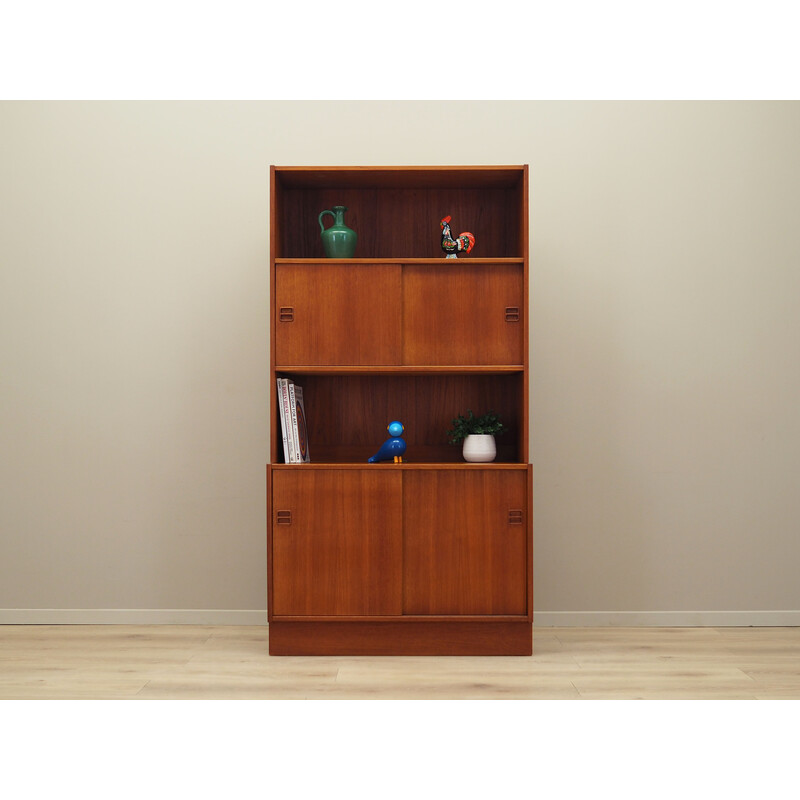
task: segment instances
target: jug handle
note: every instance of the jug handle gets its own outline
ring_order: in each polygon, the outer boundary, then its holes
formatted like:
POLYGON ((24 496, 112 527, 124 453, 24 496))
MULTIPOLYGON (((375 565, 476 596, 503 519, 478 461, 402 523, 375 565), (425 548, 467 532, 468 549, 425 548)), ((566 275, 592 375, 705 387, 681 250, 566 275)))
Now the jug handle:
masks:
POLYGON ((318 219, 320 227, 323 232, 326 230, 323 224, 322 219, 324 215, 331 215, 335 219, 335 215, 332 211, 328 210, 323 210, 319 215, 318 219))

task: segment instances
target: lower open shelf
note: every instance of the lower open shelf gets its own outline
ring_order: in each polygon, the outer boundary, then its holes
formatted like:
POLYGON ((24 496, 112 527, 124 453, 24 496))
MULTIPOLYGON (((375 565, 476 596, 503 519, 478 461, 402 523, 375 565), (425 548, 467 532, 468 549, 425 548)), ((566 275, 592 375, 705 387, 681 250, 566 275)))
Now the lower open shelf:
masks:
MULTIPOLYGON (((449 445, 449 433, 454 418, 471 410, 477 417, 491 411, 499 415, 507 430, 496 438, 497 463, 525 463, 528 453, 524 374, 516 372, 508 374, 385 375, 282 374, 303 389, 308 448, 312 462, 331 464, 365 463, 381 446, 388 437, 387 427, 391 421, 400 421, 404 427, 403 438, 407 445, 403 460, 411 463, 463 464, 462 445, 449 445)), ((273 404, 273 427, 271 461, 276 464, 284 461, 280 422, 277 404, 273 404)))
POLYGON ((527 620, 515 621, 442 621, 438 620, 368 621, 284 621, 274 620, 269 623, 269 652, 271 656, 376 655, 532 655, 533 639, 531 622, 527 620))

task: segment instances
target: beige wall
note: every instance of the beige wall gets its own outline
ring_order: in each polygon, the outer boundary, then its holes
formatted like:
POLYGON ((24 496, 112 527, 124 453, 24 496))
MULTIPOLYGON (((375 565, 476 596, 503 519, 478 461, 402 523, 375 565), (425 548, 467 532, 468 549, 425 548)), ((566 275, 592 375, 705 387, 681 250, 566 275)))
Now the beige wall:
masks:
POLYGON ((268 387, 268 166, 275 164, 530 164, 532 267, 532 446, 535 474, 535 603, 539 623, 636 622, 797 622, 800 617, 800 224, 800 103, 370 103, 0 103, 0 621, 264 621, 265 600, 265 487, 268 387))

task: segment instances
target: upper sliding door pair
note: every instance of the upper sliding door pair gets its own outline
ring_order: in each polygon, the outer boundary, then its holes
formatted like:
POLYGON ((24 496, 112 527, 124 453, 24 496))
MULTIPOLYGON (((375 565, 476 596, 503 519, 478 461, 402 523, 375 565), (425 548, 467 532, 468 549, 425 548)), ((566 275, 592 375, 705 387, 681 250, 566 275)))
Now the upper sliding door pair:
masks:
POLYGON ((452 258, 439 264, 363 263, 297 263, 276 265, 275 307, 276 323, 276 366, 330 366, 521 365, 523 361, 523 264, 474 264, 452 258))

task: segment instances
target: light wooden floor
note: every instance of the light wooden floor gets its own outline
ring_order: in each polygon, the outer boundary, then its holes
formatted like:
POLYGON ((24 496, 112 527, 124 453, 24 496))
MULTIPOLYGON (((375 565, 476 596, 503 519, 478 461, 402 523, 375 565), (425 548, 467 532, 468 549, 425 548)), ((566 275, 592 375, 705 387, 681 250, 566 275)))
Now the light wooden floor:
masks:
POLYGON ((800 628, 535 628, 534 657, 269 657, 266 627, 92 625, 30 626, 0 626, 0 699, 606 699, 800 699, 800 628))

